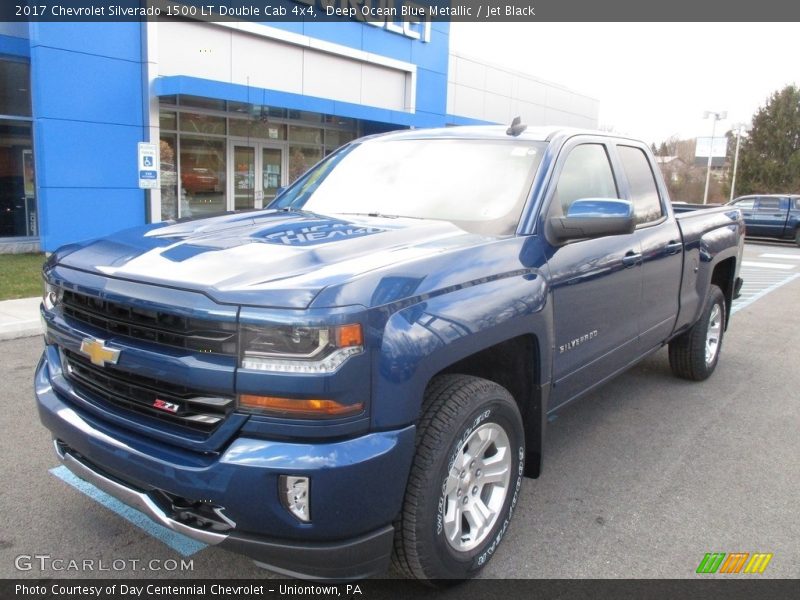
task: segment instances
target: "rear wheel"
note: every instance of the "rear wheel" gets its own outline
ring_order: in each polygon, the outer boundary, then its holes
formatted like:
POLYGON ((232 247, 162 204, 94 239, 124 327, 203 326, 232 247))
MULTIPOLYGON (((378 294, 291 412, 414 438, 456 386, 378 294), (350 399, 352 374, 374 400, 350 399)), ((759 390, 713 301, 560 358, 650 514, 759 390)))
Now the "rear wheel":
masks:
POLYGON ((726 320, 726 307, 725 298, 720 288, 712 284, 707 294, 703 311, 698 321, 687 331, 669 343, 669 361, 673 374, 681 378, 699 381, 707 379, 715 369, 719 358, 726 320))
POLYGON ((523 423, 516 402, 502 386, 486 380, 465 375, 444 375, 435 379, 428 388, 417 433, 417 448, 401 513, 396 524, 394 564, 408 576, 428 582, 471 578, 488 562, 506 533, 518 496, 523 474, 525 449, 523 423))

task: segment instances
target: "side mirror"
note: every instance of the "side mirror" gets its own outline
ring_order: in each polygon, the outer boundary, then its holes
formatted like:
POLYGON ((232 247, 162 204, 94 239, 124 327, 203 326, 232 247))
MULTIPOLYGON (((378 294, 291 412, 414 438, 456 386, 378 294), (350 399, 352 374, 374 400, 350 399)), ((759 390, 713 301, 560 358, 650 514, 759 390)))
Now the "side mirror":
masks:
POLYGON ((629 234, 635 230, 635 222, 632 204, 625 200, 617 199, 591 198, 575 200, 570 206, 567 215, 563 217, 550 217, 547 221, 547 235, 549 242, 560 243, 570 240, 629 234))

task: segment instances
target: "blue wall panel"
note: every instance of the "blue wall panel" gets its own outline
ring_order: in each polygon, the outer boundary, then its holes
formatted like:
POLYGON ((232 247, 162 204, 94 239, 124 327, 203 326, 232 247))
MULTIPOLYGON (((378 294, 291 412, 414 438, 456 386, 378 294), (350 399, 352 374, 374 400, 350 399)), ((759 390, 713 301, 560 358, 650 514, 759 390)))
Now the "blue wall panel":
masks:
POLYGON ((138 189, 136 158, 137 143, 145 139, 143 106, 145 95, 142 82, 141 24, 135 23, 36 23, 31 25, 31 62, 37 190, 39 199, 41 244, 44 250, 52 251, 64 243, 112 233, 120 229, 144 223, 145 192, 138 189))
POLYGON ((136 23, 113 22, 93 23, 59 22, 49 22, 45 23, 31 23, 31 45, 69 50, 92 55, 109 57, 141 63, 141 27, 136 23))
POLYGON ((142 139, 142 128, 140 127, 82 121, 70 121, 58 119, 36 119, 36 147, 39 185, 52 188, 138 188, 137 157, 137 145, 142 139))
POLYGON ((39 99, 36 116, 41 118, 74 120, 91 122, 114 123, 142 126, 143 101, 140 93, 141 63, 122 60, 46 47, 37 47, 34 51, 36 62, 47 65, 47 76, 37 79, 37 92, 39 99))
POLYGON ((75 188, 71 189, 45 188, 40 191, 40 205, 46 216, 41 229, 42 240, 46 240, 50 251, 65 244, 104 236, 124 228, 145 223, 145 209, 141 189, 125 189, 75 188))

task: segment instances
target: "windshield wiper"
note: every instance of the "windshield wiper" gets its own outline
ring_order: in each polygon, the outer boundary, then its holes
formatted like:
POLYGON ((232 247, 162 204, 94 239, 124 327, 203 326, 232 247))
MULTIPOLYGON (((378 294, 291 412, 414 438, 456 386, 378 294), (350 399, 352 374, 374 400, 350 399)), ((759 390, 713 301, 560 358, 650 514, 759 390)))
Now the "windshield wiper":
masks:
POLYGON ((387 214, 376 212, 369 212, 365 213, 357 212, 350 212, 348 213, 334 213, 339 215, 348 216, 365 216, 375 218, 384 218, 393 219, 404 218, 424 220, 424 217, 419 217, 404 215, 397 215, 387 214))

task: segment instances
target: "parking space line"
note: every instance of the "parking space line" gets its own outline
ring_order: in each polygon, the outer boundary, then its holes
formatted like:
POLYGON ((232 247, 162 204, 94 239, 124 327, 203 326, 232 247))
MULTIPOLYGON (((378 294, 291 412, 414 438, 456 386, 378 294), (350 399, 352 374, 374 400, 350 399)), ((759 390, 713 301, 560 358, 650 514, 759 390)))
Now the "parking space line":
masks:
POLYGON ((800 255, 796 254, 791 254, 785 253, 787 254, 771 253, 763 253, 759 255, 759 259, 760 258, 787 259, 800 260, 800 255))
POLYGON ((766 262, 750 261, 743 261, 742 264, 743 267, 753 267, 773 269, 786 270, 790 270, 795 268, 795 265, 791 264, 783 264, 766 262))
POLYGON ((173 531, 156 523, 140 512, 130 507, 87 482, 79 478, 70 471, 62 465, 49 471, 63 481, 120 516, 184 556, 188 557, 205 548, 205 544, 173 531))
POLYGON ((794 280, 800 278, 800 273, 795 273, 784 278, 761 290, 748 298, 738 299, 734 302, 731 311, 731 315, 746 307, 773 291, 794 280))

